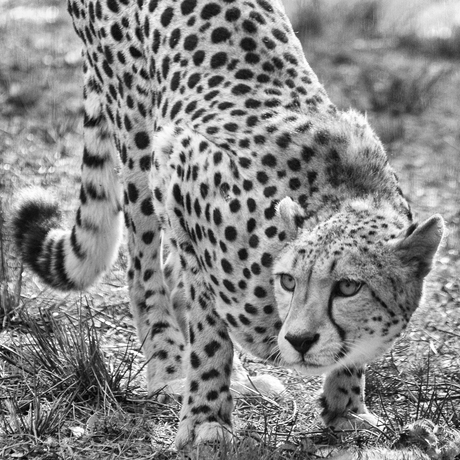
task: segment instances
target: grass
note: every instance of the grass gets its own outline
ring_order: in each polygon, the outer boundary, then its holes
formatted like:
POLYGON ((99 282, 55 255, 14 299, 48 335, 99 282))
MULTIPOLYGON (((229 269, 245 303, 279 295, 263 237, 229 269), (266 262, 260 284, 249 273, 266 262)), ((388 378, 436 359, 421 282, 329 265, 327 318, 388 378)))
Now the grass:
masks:
POLYGON ((2 201, 0 199, 0 318, 2 325, 7 318, 12 308, 13 302, 9 287, 7 283, 8 277, 8 269, 6 259, 6 251, 4 247, 5 242, 4 233, 4 221, 2 201))
POLYGON ((460 27, 455 30, 451 37, 447 39, 437 38, 426 41, 421 40, 419 37, 412 35, 407 35, 400 37, 398 44, 401 48, 413 52, 421 52, 425 54, 445 57, 449 59, 458 59, 460 56, 460 27))
MULTIPOLYGON (((81 145, 81 75, 78 43, 61 2, 54 0, 36 0, 30 19, 17 19, 30 5, 24 0, 0 5, 0 37, 5 51, 0 70, 0 458, 73 459, 183 459, 172 447, 180 406, 175 401, 167 405, 146 397, 143 370, 144 363, 129 316, 125 277, 126 257, 122 255, 113 270, 94 288, 84 295, 52 293, 27 271, 22 273, 6 222, 14 191, 27 184, 41 185, 57 191, 71 220, 78 188, 81 145)), ((238 441, 233 445, 205 447, 189 452, 189 458, 205 459, 254 460, 329 458, 346 448, 351 454, 339 458, 421 459, 421 453, 374 451, 418 445, 430 459, 453 460, 460 455, 455 429, 460 429, 460 358, 458 352, 460 241, 460 170, 459 161, 460 77, 451 56, 446 61, 440 53, 434 56, 418 42, 412 54, 380 33, 382 1, 342 2, 332 11, 326 2, 309 1, 294 2, 293 15, 309 61, 335 103, 342 107, 353 106, 365 112, 386 145, 393 166, 421 219, 437 211, 443 214, 449 230, 434 273, 429 278, 426 303, 414 317, 407 332, 390 353, 369 367, 366 390, 369 408, 386 421, 382 431, 350 431, 338 435, 320 427, 315 397, 321 386, 320 378, 301 377, 285 369, 274 369, 251 357, 244 358, 250 373, 270 372, 280 378, 289 390, 284 399, 272 401, 256 396, 238 397, 233 417, 238 441), (415 420, 429 420, 434 426, 423 422, 411 427, 415 420), (355 452, 370 448, 364 455, 355 452)))
POLYGON ((431 64, 425 64, 417 68, 410 66, 403 68, 399 68, 396 73, 389 71, 385 68, 379 66, 371 68, 363 69, 361 77, 363 81, 363 86, 369 97, 370 109, 374 112, 386 112, 394 116, 398 116, 404 114, 411 114, 418 115, 425 111, 436 96, 436 92, 442 83, 453 71, 452 67, 444 67, 436 68, 431 64))
POLYGON ((25 342, 12 339, 11 344, 0 348, 0 358, 32 376, 40 375, 40 379, 46 388, 50 388, 49 396, 53 397, 70 392, 80 401, 94 401, 96 405, 101 401, 112 403, 126 399, 133 372, 132 345, 129 341, 123 350, 118 350, 118 355, 115 362, 111 362, 101 348, 101 334, 95 326, 91 315, 83 315, 80 310, 78 319, 74 321, 67 316, 63 319, 57 320, 42 310, 38 317, 30 318, 27 313, 21 312, 19 319, 22 329, 26 329, 25 342))

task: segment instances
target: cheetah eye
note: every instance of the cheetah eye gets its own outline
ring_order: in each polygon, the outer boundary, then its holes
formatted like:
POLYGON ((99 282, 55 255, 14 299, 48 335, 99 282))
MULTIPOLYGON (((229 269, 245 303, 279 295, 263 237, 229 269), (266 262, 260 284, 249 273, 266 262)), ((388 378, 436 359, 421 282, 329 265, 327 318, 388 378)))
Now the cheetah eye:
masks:
POLYGON ((353 296, 358 293, 358 292, 362 286, 362 283, 357 281, 349 280, 345 279, 338 282, 336 287, 336 291, 339 296, 345 297, 349 297, 353 296))
POLYGON ((287 291, 292 292, 294 291, 296 284, 295 279, 291 276, 287 274, 282 274, 280 277, 280 283, 282 288, 287 291))

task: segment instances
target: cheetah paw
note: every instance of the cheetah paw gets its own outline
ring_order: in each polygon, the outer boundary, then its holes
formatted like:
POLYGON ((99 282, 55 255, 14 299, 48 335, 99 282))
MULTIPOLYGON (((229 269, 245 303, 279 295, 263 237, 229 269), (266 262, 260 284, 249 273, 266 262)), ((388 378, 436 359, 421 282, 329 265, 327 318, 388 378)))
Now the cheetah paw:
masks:
POLYGON ((192 420, 185 419, 180 425, 176 437, 175 442, 177 450, 181 450, 190 446, 194 446, 208 443, 213 444, 228 443, 232 441, 233 437, 231 426, 221 424, 217 422, 206 422, 198 425, 194 425, 192 420))

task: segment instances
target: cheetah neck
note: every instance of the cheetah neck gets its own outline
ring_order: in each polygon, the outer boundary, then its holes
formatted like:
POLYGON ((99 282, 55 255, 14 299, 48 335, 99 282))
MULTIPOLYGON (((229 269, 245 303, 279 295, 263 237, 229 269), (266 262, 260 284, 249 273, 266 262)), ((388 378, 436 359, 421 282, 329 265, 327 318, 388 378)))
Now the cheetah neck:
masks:
MULTIPOLYGON (((252 142, 247 146, 244 142, 244 136, 237 133, 224 139, 206 135, 214 143, 228 153, 229 157, 241 165, 240 172, 258 181, 258 175, 261 170, 270 178, 269 182, 276 181, 277 195, 268 199, 261 194, 260 200, 282 199, 287 195, 299 202, 311 223, 324 221, 347 208, 365 207, 377 211, 384 209, 389 218, 398 222, 401 215, 406 216, 408 221, 412 219, 409 205, 403 196, 393 169, 389 166, 387 157, 383 147, 363 116, 353 111, 343 112, 328 109, 314 114, 283 110, 276 113, 270 113, 253 128, 252 142)), ((265 185, 260 179, 260 185, 265 185)))

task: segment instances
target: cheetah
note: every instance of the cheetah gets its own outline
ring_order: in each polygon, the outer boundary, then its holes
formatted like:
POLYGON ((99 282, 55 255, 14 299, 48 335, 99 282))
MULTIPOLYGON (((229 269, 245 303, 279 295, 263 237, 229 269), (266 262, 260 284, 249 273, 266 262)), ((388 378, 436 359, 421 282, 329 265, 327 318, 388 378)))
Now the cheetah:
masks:
POLYGON ((352 413, 371 423, 378 423, 364 403, 365 365, 386 351, 406 327, 421 298, 425 279, 443 235, 443 219, 436 215, 417 226, 382 145, 362 114, 336 109, 311 69, 278 0, 67 0, 76 32, 84 44, 84 141, 80 203, 72 229, 61 229, 58 206, 39 192, 25 193, 19 198, 12 218, 17 245, 25 263, 48 284, 58 289, 85 289, 110 267, 116 257, 124 223, 128 231, 130 305, 147 364, 148 391, 152 394, 162 387, 171 388, 185 376, 184 394, 176 443, 177 448, 232 436, 232 399, 230 388, 234 343, 261 359, 308 374, 325 374, 321 416, 328 427, 345 427, 352 413))

